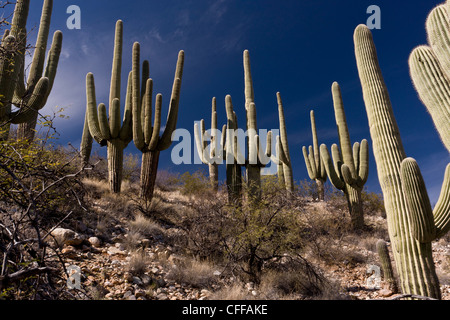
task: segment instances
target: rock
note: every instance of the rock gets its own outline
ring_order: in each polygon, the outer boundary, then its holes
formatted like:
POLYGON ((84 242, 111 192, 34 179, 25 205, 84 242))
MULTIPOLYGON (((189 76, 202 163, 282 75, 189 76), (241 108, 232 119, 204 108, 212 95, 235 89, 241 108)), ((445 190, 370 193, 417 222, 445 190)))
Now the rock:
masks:
POLYGON ((69 245, 75 246, 80 245, 83 241, 84 240, 82 236, 74 231, 69 229, 61 228, 55 228, 51 233, 58 246, 69 245))
POLYGON ((138 277, 134 276, 136 277, 133 277, 133 281, 132 279, 133 284, 138 284, 136 285, 142 286, 144 284, 142 280, 138 277))
POLYGON ((383 289, 378 292, 380 296, 385 297, 389 297, 393 295, 393 291, 392 291, 388 289, 383 289))
POLYGON ((76 249, 72 246, 66 246, 66 247, 62 249, 61 253, 65 255, 66 257, 71 258, 76 258, 77 256, 76 249))
POLYGON ((97 237, 90 237, 88 240, 91 245, 98 248, 99 247, 101 246, 101 240, 97 237))
POLYGON ((128 254, 124 251, 119 249, 120 248, 113 247, 109 247, 107 250, 107 254, 110 255, 125 255, 128 254))
POLYGON ((157 295, 156 298, 158 300, 167 300, 169 299, 167 295, 168 294, 162 293, 161 293, 157 295))

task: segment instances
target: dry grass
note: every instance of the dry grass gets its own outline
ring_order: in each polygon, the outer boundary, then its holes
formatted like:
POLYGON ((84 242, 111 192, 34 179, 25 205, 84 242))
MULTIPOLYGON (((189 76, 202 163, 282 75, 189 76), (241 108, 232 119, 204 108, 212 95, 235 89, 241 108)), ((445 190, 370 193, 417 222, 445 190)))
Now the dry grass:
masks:
POLYGON ((214 284, 218 282, 218 276, 213 273, 217 270, 210 262, 204 261, 199 261, 195 259, 187 259, 183 261, 181 261, 177 264, 172 266, 167 276, 169 280, 170 279, 175 281, 179 283, 184 283, 192 286, 198 288, 210 288, 214 284))

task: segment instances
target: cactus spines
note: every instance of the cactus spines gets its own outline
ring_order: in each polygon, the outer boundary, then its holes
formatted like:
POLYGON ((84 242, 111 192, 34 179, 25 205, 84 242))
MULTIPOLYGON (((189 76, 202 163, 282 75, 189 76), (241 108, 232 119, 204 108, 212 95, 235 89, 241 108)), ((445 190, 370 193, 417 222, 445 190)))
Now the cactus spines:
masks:
POLYGON ((368 160, 369 156, 368 143, 365 139, 360 143, 355 143, 352 149, 346 120, 340 88, 337 82, 334 82, 332 87, 335 115, 339 138, 339 143, 341 151, 335 143, 332 147, 332 160, 325 144, 320 145, 320 152, 326 171, 331 183, 338 189, 342 190, 346 195, 353 228, 358 229, 362 228, 364 224, 364 219, 361 194, 363 188, 368 178, 368 160))
POLYGON ((448 150, 450 150, 450 57, 449 49, 450 47, 450 23, 448 14, 445 5, 439 5, 431 11, 426 22, 426 26, 429 46, 425 45, 419 46, 413 50, 409 58, 409 64, 411 77, 420 98, 430 114, 442 141, 448 150))
POLYGON ((0 113, 0 124, 5 126, 1 139, 7 138, 10 123, 19 124, 18 133, 18 138, 32 140, 34 137, 38 111, 44 107, 53 86, 62 45, 62 32, 58 30, 54 34, 51 48, 48 54, 47 62, 45 66, 45 57, 53 4, 53 0, 45 0, 43 4, 40 25, 27 83, 25 85, 25 59, 26 37, 26 24, 29 8, 29 0, 18 0, 15 7, 11 30, 2 41, 2 47, 6 49, 7 54, 2 57, 0 83, 0 103, 2 111, 0 113), (11 103, 18 107, 17 111, 11 112, 11 103), (16 51, 9 54, 9 50, 16 51))
POLYGON ((382 268, 384 281, 387 285, 389 290, 393 293, 397 293, 398 289, 391 262, 389 251, 387 244, 383 239, 379 239, 376 244, 377 251, 380 261, 382 268))
POLYGON ((124 115, 122 123, 120 117, 120 87, 121 63, 123 24, 121 20, 117 20, 115 30, 115 44, 112 69, 110 93, 109 120, 105 104, 100 103, 97 111, 94 76, 91 72, 86 75, 87 119, 90 135, 102 146, 107 145, 107 152, 110 190, 116 193, 120 192, 121 188, 123 164, 123 149, 132 141, 131 111, 131 72, 128 77, 127 96, 125 106, 124 115))
POLYGON ((311 126, 313 142, 313 145, 306 148, 306 146, 303 146, 302 150, 308 174, 311 180, 315 180, 318 190, 318 200, 323 202, 324 198, 324 185, 327 179, 327 175, 326 170, 321 157, 317 135, 316 125, 314 111, 311 109, 310 114, 311 126))
POLYGON ((205 137, 206 133, 205 129, 204 120, 201 120, 200 131, 196 122, 194 126, 194 131, 196 142, 197 149, 201 160, 203 163, 208 165, 209 169, 210 184, 215 192, 218 191, 218 164, 216 160, 223 158, 223 150, 221 155, 215 153, 219 147, 224 147, 219 145, 219 138, 217 128, 217 108, 216 99, 214 96, 212 99, 211 126, 210 138, 211 142, 210 147, 210 152, 209 157, 206 153, 207 149, 207 142, 205 137))
POLYGON ((418 167, 414 160, 406 158, 399 131, 393 112, 389 94, 382 75, 377 56, 376 50, 370 30, 364 25, 359 25, 354 32, 355 53, 371 134, 379 181, 383 192, 387 217, 389 234, 391 241, 393 254, 403 293, 420 295, 440 299, 441 295, 432 255, 431 239, 447 231, 449 222, 449 165, 447 167, 440 199, 434 213, 434 229, 431 220, 431 211, 422 178, 419 174, 418 167), (437 225, 441 230, 438 234, 437 225))
MULTIPOLYGON (((278 105, 279 121, 280 135, 277 139, 278 147, 277 145, 278 167, 279 170, 278 177, 280 180, 282 185, 284 185, 287 191, 292 193, 294 190, 294 184, 291 160, 289 150, 287 136, 287 132, 285 122, 284 110, 280 92, 277 92, 277 101, 278 105)), ((272 138, 268 137, 268 144, 272 138)), ((270 150, 269 144, 266 148, 270 150)))
POLYGON ((164 131, 160 137, 161 120, 162 94, 156 95, 154 123, 152 127, 152 102, 153 80, 149 78, 149 65, 148 61, 143 61, 142 76, 142 88, 140 84, 140 44, 136 41, 133 46, 132 82, 132 112, 133 140, 135 145, 142 153, 141 178, 141 187, 140 196, 149 201, 152 200, 157 173, 160 152, 169 148, 172 142, 171 139, 172 134, 176 127, 180 96, 181 83, 184 61, 184 50, 179 51, 169 107, 168 115, 164 131))

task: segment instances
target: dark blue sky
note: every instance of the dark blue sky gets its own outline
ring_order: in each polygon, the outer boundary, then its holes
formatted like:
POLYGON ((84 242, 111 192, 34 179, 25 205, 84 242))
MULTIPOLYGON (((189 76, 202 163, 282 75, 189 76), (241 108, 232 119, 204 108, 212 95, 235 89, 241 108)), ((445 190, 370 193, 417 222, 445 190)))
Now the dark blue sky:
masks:
MULTIPOLYGON (((225 123, 224 98, 229 93, 232 97, 240 124, 245 122, 242 53, 247 48, 250 52, 259 129, 278 129, 276 92, 281 91, 287 120, 287 130, 295 180, 308 179, 301 148, 312 143, 309 115, 310 110, 315 110, 319 141, 330 146, 338 141, 331 96, 331 83, 336 81, 340 83, 352 142, 370 139, 369 130, 354 56, 353 33, 355 26, 368 20, 367 7, 374 4, 381 8, 381 30, 373 30, 381 66, 389 91, 407 155, 416 159, 420 165, 427 184, 432 202, 436 202, 449 154, 441 142, 428 113, 419 100, 410 80, 407 59, 414 46, 426 43, 425 20, 430 10, 443 0, 414 1, 415 4, 389 0, 351 1, 318 0, 314 1, 286 0, 273 1, 259 0, 168 0, 164 1, 142 0, 136 1, 98 0, 55 0, 51 30, 61 29, 64 35, 63 50, 55 85, 44 113, 50 113, 56 105, 64 108, 70 120, 57 120, 56 127, 61 134, 60 143, 79 145, 85 110, 85 75, 93 71, 96 80, 97 102, 106 102, 108 96, 115 21, 121 18, 124 22, 123 81, 131 68, 131 49, 134 41, 141 42, 141 58, 149 60, 155 91, 163 94, 163 119, 167 111, 177 54, 180 49, 185 50, 185 63, 178 126, 192 132, 194 122, 203 118, 209 123, 212 97, 217 97, 219 123, 225 123), (65 12, 69 5, 78 5, 81 9, 81 30, 69 30, 65 24, 70 15, 65 12)), ((179 172, 192 171, 206 166, 175 166, 170 160, 170 149, 161 154, 160 168, 179 172)), ((369 179, 366 185, 370 191, 380 192, 374 159, 371 153, 369 179)), ((33 0, 28 25, 29 29, 38 24, 42 0, 33 0)), ((125 152, 137 152, 135 146, 131 143, 125 152)))

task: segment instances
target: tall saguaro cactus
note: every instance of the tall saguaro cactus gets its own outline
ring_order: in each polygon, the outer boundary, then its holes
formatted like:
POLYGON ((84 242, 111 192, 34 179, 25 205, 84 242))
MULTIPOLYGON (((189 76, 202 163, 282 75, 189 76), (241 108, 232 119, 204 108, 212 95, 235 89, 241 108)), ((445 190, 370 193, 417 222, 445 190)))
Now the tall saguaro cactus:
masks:
POLYGON ((431 11, 426 22, 426 27, 429 45, 423 45, 416 48, 412 51, 409 60, 410 74, 420 98, 430 114, 445 146, 450 150, 450 50, 450 18, 446 8, 450 8, 450 0, 446 3, 438 6, 431 11))
POLYGON ((320 152, 326 171, 331 182, 336 188, 343 191, 347 198, 353 228, 358 229, 362 228, 364 224, 364 219, 361 193, 368 176, 368 160, 369 156, 368 143, 365 139, 360 143, 356 142, 352 148, 344 110, 343 102, 340 88, 337 82, 333 82, 332 89, 336 122, 339 136, 339 144, 341 149, 334 143, 331 148, 332 154, 331 158, 325 143, 320 146, 320 152))
POLYGON ((383 192, 387 217, 389 235, 391 240, 393 254, 403 293, 420 295, 440 299, 441 295, 438 279, 433 261, 431 241, 445 234, 450 228, 450 163, 447 167, 440 197, 433 211, 432 210, 420 171, 414 159, 407 158, 401 139, 398 126, 394 116, 389 94, 381 72, 371 32, 365 25, 359 25, 355 30, 354 35, 355 53, 370 129, 379 180, 383 192))
POLYGON ((180 96, 181 82, 183 72, 184 58, 184 50, 179 52, 170 101, 169 110, 166 125, 163 133, 160 137, 161 121, 162 94, 156 95, 154 122, 152 128, 152 96, 153 80, 149 78, 149 71, 148 62, 144 60, 142 75, 142 93, 140 82, 140 44, 136 41, 133 46, 132 79, 132 96, 133 140, 135 145, 142 153, 141 178, 141 196, 150 202, 153 196, 156 178, 160 152, 169 148, 172 142, 171 137, 173 132, 176 128, 180 96))
POLYGON ((0 93, 0 125, 4 125, 2 139, 7 137, 10 124, 19 124, 18 133, 18 138, 33 140, 38 113, 45 105, 54 83, 62 45, 62 32, 58 30, 54 34, 46 65, 45 60, 53 4, 53 0, 44 0, 38 34, 33 57, 27 81, 25 84, 25 71, 26 29, 26 25, 29 9, 30 0, 17 0, 10 31, 2 41, 2 46, 7 54, 1 58, 0 93), (19 108, 12 113, 12 104, 19 108))
POLYGON ((320 155, 319 142, 318 142, 316 126, 314 111, 311 109, 310 114, 312 135, 313 141, 313 145, 306 148, 306 146, 303 146, 302 150, 308 174, 311 180, 315 180, 318 190, 318 200, 323 202, 324 198, 324 185, 327 179, 327 175, 325 167, 322 159, 320 155))
POLYGON ((266 165, 268 161, 264 161, 271 157, 271 132, 268 132, 267 137, 267 146, 265 154, 260 149, 260 140, 257 131, 257 124, 256 109, 253 84, 251 72, 249 51, 245 50, 243 54, 244 78, 245 107, 246 113, 247 124, 248 142, 247 147, 248 155, 246 163, 246 178, 250 196, 257 199, 260 197, 261 187, 261 169, 266 165))
POLYGON ((132 139, 132 127, 131 120, 132 116, 131 97, 131 72, 128 77, 128 84, 123 121, 121 124, 120 113, 120 84, 122 57, 123 29, 123 22, 119 19, 116 23, 114 49, 111 80, 109 108, 109 120, 107 113, 105 104, 100 103, 97 110, 94 76, 92 73, 88 73, 86 77, 87 117, 89 131, 93 139, 97 141, 101 146, 107 145, 107 152, 110 190, 116 193, 120 192, 121 188, 123 165, 123 151, 132 139))

